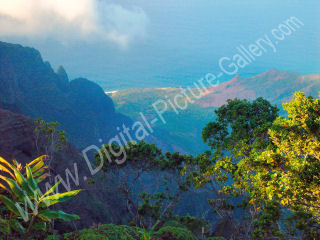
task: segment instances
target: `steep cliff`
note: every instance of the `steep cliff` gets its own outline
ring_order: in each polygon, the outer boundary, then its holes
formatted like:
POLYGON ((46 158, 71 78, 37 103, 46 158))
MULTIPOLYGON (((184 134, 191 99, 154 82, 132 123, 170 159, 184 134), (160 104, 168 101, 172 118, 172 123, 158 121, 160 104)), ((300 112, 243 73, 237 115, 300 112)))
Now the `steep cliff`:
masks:
MULTIPOLYGON (((64 223, 57 228, 61 230, 74 230, 75 227, 88 227, 95 223, 103 223, 108 222, 121 223, 125 218, 126 213, 123 202, 119 196, 113 194, 116 190, 111 179, 106 176, 98 181, 94 184, 89 184, 88 181, 92 177, 86 162, 78 152, 70 144, 66 144, 62 150, 57 150, 53 151, 50 167, 51 177, 46 179, 43 184, 47 182, 52 185, 56 176, 60 175, 66 185, 73 190, 78 189, 84 189, 76 197, 66 202, 58 207, 67 212, 71 212, 79 215, 81 219, 70 223, 64 223), (67 178, 66 174, 69 170, 70 175, 67 178)), ((34 133, 35 126, 33 120, 20 114, 15 114, 6 110, 0 109, 0 156, 10 161, 14 159, 23 164, 45 153, 44 147, 48 145, 41 137, 37 145, 34 133)), ((58 190, 61 192, 66 191, 63 182, 58 190)))
POLYGON ((55 73, 48 62, 44 62, 40 54, 37 50, 19 45, 0 42, 0 107, 17 113, 21 113, 32 118, 41 118, 47 121, 58 121, 63 129, 68 133, 68 137, 73 144, 79 148, 98 143, 99 138, 106 142, 117 133, 116 127, 124 124, 129 125, 131 121, 129 118, 121 114, 116 113, 112 101, 98 85, 86 79, 81 78, 70 81, 65 71, 61 66, 56 73, 55 73))

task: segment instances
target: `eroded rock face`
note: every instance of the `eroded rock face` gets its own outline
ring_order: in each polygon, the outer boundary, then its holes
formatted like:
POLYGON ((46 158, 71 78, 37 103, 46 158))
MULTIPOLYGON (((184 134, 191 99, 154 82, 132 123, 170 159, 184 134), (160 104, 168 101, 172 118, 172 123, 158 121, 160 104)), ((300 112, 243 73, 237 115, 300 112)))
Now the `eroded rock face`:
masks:
POLYGON ((268 100, 272 103, 281 106, 282 103, 288 101, 292 98, 295 91, 301 91, 308 95, 317 96, 320 88, 320 75, 316 74, 313 74, 302 76, 297 73, 280 71, 272 68, 271 70, 255 76, 246 78, 242 78, 238 75, 231 79, 217 86, 209 88, 203 97, 196 102, 203 107, 219 107, 226 103, 227 99, 232 99, 236 98, 253 100, 258 97, 262 97, 268 100))
POLYGON ((34 119, 41 118, 48 122, 53 121, 59 122, 62 128, 67 132, 69 140, 78 148, 83 148, 93 144, 98 144, 100 139, 106 142, 118 133, 116 129, 117 126, 122 126, 123 123, 127 125, 131 124, 131 120, 126 116, 116 113, 112 101, 98 85, 86 79, 81 78, 70 81, 65 70, 61 66, 56 73, 55 73, 48 62, 44 62, 39 52, 32 48, 23 47, 18 45, 0 42, 0 107, 18 113, 22 113, 34 119))
POLYGON ((32 149, 33 151, 33 143, 32 139, 33 133, 32 120, 25 117, 24 115, 14 114, 6 110, 0 109, 0 153, 2 157, 6 159, 11 160, 16 158, 24 161, 33 156, 32 149))
MULTIPOLYGON (((69 143, 61 150, 56 150, 53 154, 53 159, 50 164, 51 174, 52 174, 51 181, 48 180, 52 186, 55 176, 60 175, 67 185, 66 171, 68 168, 74 178, 79 180, 77 185, 69 175, 70 188, 73 190, 78 189, 84 189, 75 198, 57 207, 67 212, 78 214, 81 219, 70 223, 66 223, 58 224, 58 228, 63 231, 73 230, 76 227, 88 227, 95 223, 105 223, 109 222, 120 223, 125 219, 126 212, 123 207, 122 199, 112 193, 116 191, 112 180, 107 177, 100 179, 96 177, 96 184, 88 184, 88 180, 92 177, 89 171, 87 164, 80 154, 69 143)), ((40 148, 36 148, 34 130, 35 126, 33 120, 20 114, 15 114, 6 110, 0 109, 0 156, 9 161, 15 159, 19 162, 24 164, 37 157, 45 153, 45 147, 48 143, 41 138, 37 144, 40 148)), ((65 192, 65 188, 62 183, 58 191, 65 192)))

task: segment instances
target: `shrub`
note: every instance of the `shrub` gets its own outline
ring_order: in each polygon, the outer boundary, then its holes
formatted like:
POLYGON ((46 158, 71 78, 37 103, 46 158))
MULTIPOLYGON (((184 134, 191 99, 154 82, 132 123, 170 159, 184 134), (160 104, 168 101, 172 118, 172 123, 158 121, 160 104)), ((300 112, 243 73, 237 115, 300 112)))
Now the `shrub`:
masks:
POLYGON ((46 160, 46 156, 42 156, 25 165, 25 167, 15 161, 12 165, 4 159, 0 157, 0 170, 4 175, 0 175, 0 188, 4 189, 4 193, 0 195, 0 200, 3 204, 4 208, 0 218, 0 233, 7 236, 13 236, 17 238, 21 236, 26 236, 30 235, 31 231, 47 231, 47 223, 54 219, 60 219, 66 221, 77 219, 79 219, 79 216, 74 214, 68 214, 59 210, 50 210, 48 207, 57 203, 66 201, 76 195, 81 190, 76 190, 63 193, 54 193, 60 182, 56 183, 53 187, 43 194, 41 192, 38 184, 45 179, 47 175, 45 171, 47 167, 44 162, 46 160))
POLYGON ((184 228, 168 226, 164 226, 166 227, 163 227, 154 234, 155 238, 161 240, 159 239, 182 240, 197 240, 197 239, 188 229, 184 228))
POLYGON ((70 233, 64 234, 64 240, 119 240, 138 240, 142 239, 142 236, 139 230, 139 228, 127 226, 119 225, 107 224, 109 225, 99 225, 93 228, 87 229, 82 229, 82 230, 70 233))

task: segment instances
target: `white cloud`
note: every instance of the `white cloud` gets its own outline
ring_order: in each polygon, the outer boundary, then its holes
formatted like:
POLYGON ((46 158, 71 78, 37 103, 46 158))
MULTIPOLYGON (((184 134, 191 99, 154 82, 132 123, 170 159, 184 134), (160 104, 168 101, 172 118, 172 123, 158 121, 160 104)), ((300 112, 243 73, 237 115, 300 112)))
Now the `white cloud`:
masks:
POLYGON ((53 38, 63 42, 67 42, 71 40, 102 41, 117 43, 120 47, 126 48, 134 39, 144 37, 148 20, 147 16, 143 10, 137 7, 125 8, 120 5, 97 0, 0 0, 0 36, 22 36, 32 38, 53 38))

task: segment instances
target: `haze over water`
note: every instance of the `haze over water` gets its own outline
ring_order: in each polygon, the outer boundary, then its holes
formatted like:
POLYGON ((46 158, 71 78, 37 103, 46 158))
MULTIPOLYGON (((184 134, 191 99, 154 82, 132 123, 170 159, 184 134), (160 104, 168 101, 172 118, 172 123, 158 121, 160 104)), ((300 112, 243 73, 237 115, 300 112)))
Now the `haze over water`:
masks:
MULTIPOLYGON (((43 38, 32 37, 4 36, 0 40, 29 45, 39 49, 44 59, 49 61, 55 69, 62 64, 72 79, 81 76, 97 82, 105 89, 111 90, 138 87, 176 87, 190 85, 207 73, 218 73, 218 60, 222 57, 232 57, 236 52, 239 45, 247 46, 262 37, 288 18, 295 16, 304 23, 302 27, 277 45, 277 52, 269 51, 245 68, 240 70, 239 74, 243 76, 255 75, 273 68, 280 70, 297 72, 301 74, 320 73, 320 1, 316 0, 304 1, 287 0, 281 1, 269 0, 253 1, 221 1, 203 0, 149 1, 145 0, 129 1, 122 0, 113 2, 125 9, 132 11, 138 10, 136 15, 114 15, 121 32, 130 34, 130 42, 125 46, 120 46, 116 43, 103 41, 98 39, 92 40, 81 39, 61 41, 51 35, 43 38)), ((108 4, 113 1, 104 1, 108 4)))

